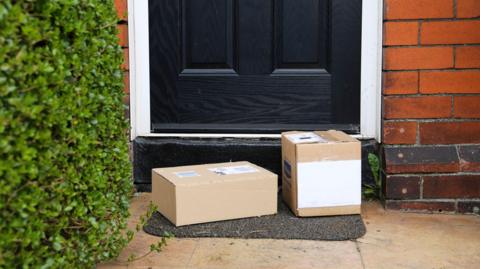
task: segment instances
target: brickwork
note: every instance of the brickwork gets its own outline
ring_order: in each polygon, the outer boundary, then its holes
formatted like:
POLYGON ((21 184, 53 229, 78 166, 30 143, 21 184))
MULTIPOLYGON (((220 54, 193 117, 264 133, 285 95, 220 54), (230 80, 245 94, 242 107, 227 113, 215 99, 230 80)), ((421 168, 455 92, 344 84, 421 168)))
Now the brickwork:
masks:
MULTIPOLYGON (((128 37, 128 29, 127 4, 127 0, 114 0, 115 6, 119 19, 118 26, 118 32, 119 42, 124 52, 124 61, 121 67, 124 73, 124 82, 125 86, 124 91, 126 95, 124 100, 125 106, 129 107, 130 96, 129 85, 129 60, 128 37)), ((126 111, 126 117, 129 118, 130 114, 128 108, 126 111)))
POLYGON ((384 0, 384 7, 383 118, 383 136, 386 207, 390 209, 403 210, 472 213, 478 213, 480 204, 480 0, 384 0))

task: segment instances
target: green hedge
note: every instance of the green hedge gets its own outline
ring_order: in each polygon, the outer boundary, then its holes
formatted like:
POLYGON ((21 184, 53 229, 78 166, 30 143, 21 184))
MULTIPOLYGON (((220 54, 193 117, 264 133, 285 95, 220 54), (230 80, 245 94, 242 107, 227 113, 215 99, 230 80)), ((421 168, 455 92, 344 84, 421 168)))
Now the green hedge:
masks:
POLYGON ((93 267, 96 262, 115 257, 126 243, 122 230, 126 225, 129 201, 132 192, 131 171, 128 155, 127 123, 124 116, 122 72, 120 68, 122 57, 121 49, 117 44, 116 25, 117 19, 112 0, 1 0, 0 5, 0 268, 82 268, 93 267))

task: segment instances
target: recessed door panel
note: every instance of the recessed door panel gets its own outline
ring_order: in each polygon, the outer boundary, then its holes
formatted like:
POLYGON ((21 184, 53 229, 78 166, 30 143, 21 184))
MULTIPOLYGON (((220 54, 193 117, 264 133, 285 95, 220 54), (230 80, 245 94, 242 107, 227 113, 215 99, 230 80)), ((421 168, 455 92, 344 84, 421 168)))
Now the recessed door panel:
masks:
POLYGON ((223 68, 232 69, 234 68, 235 51, 234 46, 235 29, 234 28, 235 8, 233 0, 196 0, 194 1, 182 0, 182 8, 180 16, 181 20, 182 51, 182 59, 184 63, 183 69, 219 69, 223 68))
POLYGON ((278 1, 276 17, 276 29, 277 37, 276 44, 278 48, 277 52, 278 62, 277 68, 325 68, 327 55, 327 39, 328 31, 327 27, 328 9, 328 1, 324 0, 282 0, 278 1))

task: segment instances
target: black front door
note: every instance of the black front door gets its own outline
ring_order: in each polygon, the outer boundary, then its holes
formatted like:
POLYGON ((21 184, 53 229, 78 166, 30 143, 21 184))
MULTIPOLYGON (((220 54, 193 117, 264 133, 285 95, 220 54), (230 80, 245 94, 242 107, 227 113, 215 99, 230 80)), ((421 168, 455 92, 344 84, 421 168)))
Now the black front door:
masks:
POLYGON ((149 13, 151 116, 153 132, 195 132, 276 133, 283 130, 340 129, 353 133, 359 132, 360 105, 361 0, 149 0, 149 13))

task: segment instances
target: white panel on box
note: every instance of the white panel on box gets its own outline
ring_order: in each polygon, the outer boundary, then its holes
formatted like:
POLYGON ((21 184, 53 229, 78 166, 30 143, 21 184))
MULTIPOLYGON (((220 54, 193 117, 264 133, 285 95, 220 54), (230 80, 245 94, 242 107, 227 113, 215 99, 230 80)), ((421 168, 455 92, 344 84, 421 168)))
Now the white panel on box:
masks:
POLYGON ((338 161, 328 161, 314 162, 298 163, 297 168, 298 200, 298 208, 311 208, 331 206, 358 205, 361 203, 361 160, 340 160, 338 161))

